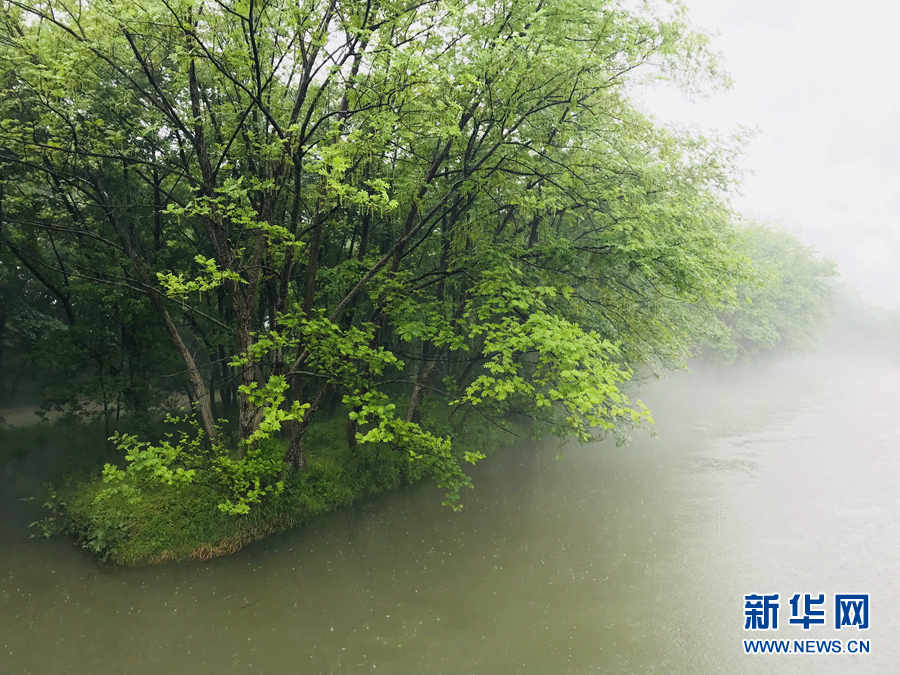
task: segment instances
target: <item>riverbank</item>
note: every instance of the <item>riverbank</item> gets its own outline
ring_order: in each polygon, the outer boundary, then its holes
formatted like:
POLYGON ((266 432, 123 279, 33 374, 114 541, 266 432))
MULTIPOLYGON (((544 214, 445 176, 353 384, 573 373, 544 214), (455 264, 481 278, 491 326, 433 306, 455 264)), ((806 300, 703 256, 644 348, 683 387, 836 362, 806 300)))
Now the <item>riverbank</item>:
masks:
MULTIPOLYGON (((2 430, 5 462, 26 455, 30 448, 57 444, 62 446, 50 461, 57 468, 36 497, 50 513, 33 525, 38 533, 45 536, 66 535, 103 561, 124 565, 154 564, 180 560, 205 560, 236 552, 248 544, 304 525, 320 516, 367 498, 417 482, 426 472, 406 454, 376 445, 362 445, 351 451, 346 440, 344 416, 338 415, 312 426, 308 433, 308 470, 286 475, 283 492, 267 498, 245 515, 231 515, 217 508, 222 497, 210 488, 199 484, 169 486, 157 484, 142 487, 140 500, 133 501, 120 494, 98 500, 97 496, 108 487, 99 476, 105 462, 122 463, 121 453, 103 441, 102 430, 63 421, 2 430)), ((472 447, 476 441, 481 452, 499 447, 505 439, 473 423, 464 429, 459 447, 472 447)))
POLYGON ((389 491, 418 480, 420 475, 401 461, 372 463, 365 455, 339 455, 311 450, 308 471, 288 476, 283 493, 268 499, 245 515, 226 514, 217 508, 218 495, 203 486, 152 486, 143 490, 140 501, 132 503, 122 496, 96 501, 97 494, 107 487, 97 475, 64 480, 48 488, 46 504, 53 513, 38 525, 45 535, 67 534, 100 558, 114 563, 130 565, 181 560, 204 560, 233 553, 250 543, 304 525, 317 516, 351 504, 362 498, 389 491))

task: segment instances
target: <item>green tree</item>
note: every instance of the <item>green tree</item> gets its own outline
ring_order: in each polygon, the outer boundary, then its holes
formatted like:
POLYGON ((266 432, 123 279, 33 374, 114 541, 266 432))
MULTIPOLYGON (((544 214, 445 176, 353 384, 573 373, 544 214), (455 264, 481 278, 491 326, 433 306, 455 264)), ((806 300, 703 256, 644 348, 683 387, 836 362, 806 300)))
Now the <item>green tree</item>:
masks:
MULTIPOLYGON (((649 416, 620 391, 635 368, 653 360, 676 364, 718 324, 709 310, 726 308, 749 271, 721 197, 735 181, 732 161, 737 143, 666 131, 635 110, 626 86, 640 78, 669 78, 687 87, 726 84, 703 35, 690 31, 682 5, 632 8, 626 3, 571 0, 429 1, 410 5, 354 0, 257 0, 72 3, 7 0, 3 5, 1 160, 6 164, 3 221, 15 237, 60 237, 71 250, 78 277, 144 299, 177 353, 215 460, 205 459, 194 439, 156 446, 123 436, 132 474, 186 482, 211 471, 228 472, 235 492, 222 506, 240 511, 278 487, 281 463, 301 472, 306 464, 304 437, 315 414, 340 402, 346 409, 349 441, 389 446, 430 467, 453 501, 467 480, 460 465, 481 455, 452 448, 452 432, 425 427, 417 412, 425 395, 443 398, 459 419, 474 411, 503 426, 518 415, 536 420, 535 431, 590 437, 593 426, 615 431, 649 416), (216 382, 222 403, 236 397, 240 447, 230 449, 219 436, 214 413, 216 382), (261 443, 278 432, 290 438, 283 458, 261 460, 261 443), (237 391, 224 385, 234 373, 237 391)), ((109 467, 110 478, 131 476, 109 467)))
POLYGON ((720 316, 726 328, 715 347, 718 356, 728 361, 745 360, 778 350, 790 353, 803 353, 814 347, 819 336, 823 333, 832 309, 832 286, 828 281, 837 275, 836 264, 831 260, 823 257, 792 234, 781 228, 750 223, 743 231, 744 239, 740 250, 751 260, 755 278, 738 286, 736 304, 720 316))

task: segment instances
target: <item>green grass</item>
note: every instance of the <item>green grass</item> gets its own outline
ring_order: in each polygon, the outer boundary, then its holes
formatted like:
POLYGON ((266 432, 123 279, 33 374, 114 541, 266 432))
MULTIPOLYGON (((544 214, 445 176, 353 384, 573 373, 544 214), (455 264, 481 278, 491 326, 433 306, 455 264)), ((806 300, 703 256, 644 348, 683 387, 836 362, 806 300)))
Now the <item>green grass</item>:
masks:
MULTIPOLYGON (((67 470, 61 479, 49 486, 44 500, 52 514, 39 524, 44 534, 67 533, 82 545, 105 560, 128 565, 190 559, 203 560, 233 552, 250 543, 271 535, 298 527, 320 515, 348 505, 361 498, 389 491, 422 478, 422 469, 403 453, 384 448, 363 446, 351 453, 346 443, 345 416, 337 415, 312 426, 307 433, 308 471, 288 475, 283 493, 270 497, 243 516, 223 513, 217 506, 220 498, 209 489, 195 484, 170 487, 158 485, 145 488, 139 501, 132 503, 120 495, 97 501, 96 496, 107 486, 100 480, 97 459, 91 472, 67 470)), ((469 425, 465 436, 479 439, 479 449, 500 445, 501 435, 469 425)))
POLYGON ((157 485, 145 488, 139 501, 132 503, 120 495, 96 502, 96 495, 106 487, 97 475, 70 477, 50 488, 47 502, 54 514, 44 524, 44 533, 67 532, 88 549, 113 563, 130 564, 186 559, 204 559, 233 552, 253 541, 297 527, 320 515, 350 504, 363 497, 394 489, 420 477, 402 456, 373 458, 367 449, 357 455, 310 452, 308 471, 289 475, 283 493, 269 498, 243 516, 225 514, 217 506, 219 496, 199 484, 173 487, 157 485))

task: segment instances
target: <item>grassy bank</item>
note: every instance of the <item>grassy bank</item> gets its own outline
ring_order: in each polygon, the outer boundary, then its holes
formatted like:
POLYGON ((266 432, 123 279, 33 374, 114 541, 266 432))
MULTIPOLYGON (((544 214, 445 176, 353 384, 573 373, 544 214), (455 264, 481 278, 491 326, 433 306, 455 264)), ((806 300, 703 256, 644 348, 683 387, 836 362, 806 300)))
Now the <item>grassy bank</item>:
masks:
MULTIPOLYGON (((44 535, 67 534, 101 558, 120 564, 157 563, 172 560, 203 560, 231 553, 254 541, 301 526, 317 516, 351 504, 362 498, 386 492, 419 480, 423 474, 421 466, 410 460, 407 454, 379 446, 362 446, 351 452, 347 444, 344 420, 340 415, 309 428, 308 437, 308 471, 288 475, 283 493, 268 498, 246 515, 225 514, 217 507, 219 496, 202 485, 170 486, 153 485, 145 488, 139 501, 132 503, 120 495, 100 500, 95 499, 106 486, 100 478, 98 461, 88 470, 67 468, 58 479, 47 486, 44 501, 52 513, 37 525, 44 535)), ((491 450, 505 441, 501 434, 470 426, 462 431, 469 445, 476 438, 479 450, 491 450)))
POLYGON ((205 559, 233 552, 253 541, 302 525, 316 516, 350 504, 360 498, 393 489, 418 478, 397 461, 390 466, 380 460, 376 468, 364 459, 319 457, 312 456, 307 472, 290 476, 282 493, 267 500, 244 516, 227 515, 217 508, 217 495, 199 485, 177 487, 153 486, 145 489, 140 501, 133 504, 121 497, 95 501, 97 495, 105 486, 97 476, 68 478, 52 487, 47 502, 54 514, 42 524, 46 534, 64 532, 72 535, 85 547, 104 558, 123 565, 183 559, 205 559))

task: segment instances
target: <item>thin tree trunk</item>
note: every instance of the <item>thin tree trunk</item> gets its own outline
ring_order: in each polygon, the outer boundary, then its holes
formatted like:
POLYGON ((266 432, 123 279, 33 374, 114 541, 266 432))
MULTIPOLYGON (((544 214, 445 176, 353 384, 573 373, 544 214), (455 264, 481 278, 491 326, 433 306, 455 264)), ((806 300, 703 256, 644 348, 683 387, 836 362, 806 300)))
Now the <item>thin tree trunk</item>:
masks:
MULTIPOLYGON (((319 253, 322 231, 324 223, 324 215, 320 210, 316 215, 309 246, 305 292, 302 310, 305 317, 310 317, 314 304, 319 253)), ((286 454, 286 461, 300 471, 305 470, 306 464, 301 440, 306 428, 303 422, 295 423, 285 425, 291 437, 291 444, 286 454)), ((303 396, 303 387, 302 376, 298 373, 293 373, 290 380, 292 401, 302 402, 303 396)), ((302 343, 298 348, 297 357, 303 352, 304 347, 302 343)), ((308 418, 312 411, 312 407, 304 419, 308 418)))
POLYGON ((208 391, 209 391, 209 396, 211 413, 216 420, 219 416, 215 400, 216 384, 216 371, 215 364, 210 363, 210 379, 208 391))
POLYGON ((436 369, 439 362, 436 359, 429 362, 420 370, 415 383, 413 392, 410 398, 407 410, 406 417, 406 422, 412 422, 418 407, 422 400, 427 382, 436 369))
POLYGON ((4 398, 6 391, 5 387, 6 381, 5 374, 8 370, 3 363, 5 329, 8 316, 7 313, 0 309, 0 399, 4 398))
POLYGON ((304 437, 310 423, 316 411, 321 403, 327 388, 322 387, 315 399, 307 410, 302 420, 292 428, 290 442, 285 458, 285 463, 296 471, 301 472, 306 470, 307 466, 307 461, 304 442, 304 437))
POLYGON ((139 279, 146 290, 148 297, 162 319, 166 330, 185 364, 191 387, 193 397, 197 403, 203 426, 210 440, 215 440, 217 434, 204 379, 193 357, 181 336, 161 296, 146 269, 142 259, 130 237, 122 228, 112 208, 108 206, 106 193, 95 179, 94 185, 103 198, 100 203, 139 279))
MULTIPOLYGON (((359 426, 358 419, 348 418, 347 423, 346 430, 348 446, 351 452, 354 453, 358 450, 358 442, 356 436, 359 426)), ((353 412, 359 413, 359 408, 354 407, 353 412)))

